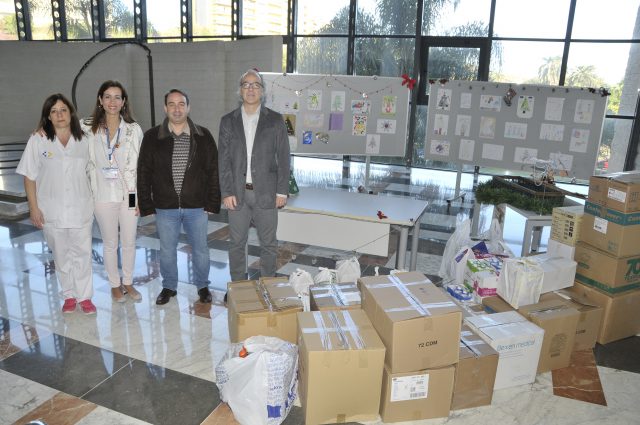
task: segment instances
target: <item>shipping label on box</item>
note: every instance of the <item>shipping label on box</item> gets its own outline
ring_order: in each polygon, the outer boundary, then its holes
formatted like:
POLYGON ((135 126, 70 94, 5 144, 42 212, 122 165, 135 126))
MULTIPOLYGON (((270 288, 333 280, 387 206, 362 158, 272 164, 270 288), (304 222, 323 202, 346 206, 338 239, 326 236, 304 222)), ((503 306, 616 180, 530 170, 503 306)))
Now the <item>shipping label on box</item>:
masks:
POLYGON ((313 425, 317 424, 372 421, 377 419, 379 411, 385 353, 385 348, 366 314, 361 310, 334 310, 298 313, 299 377, 299 391, 305 417, 305 424, 313 425))
POLYGON ((559 207, 554 208, 552 214, 552 223, 550 237, 552 239, 573 246, 579 240, 580 228, 580 223, 584 213, 584 206, 580 205, 581 206, 559 207))
POLYGON ((465 323, 485 341, 499 353, 498 365, 494 389, 498 389, 531 383, 535 380, 540 353, 544 334, 544 330, 516 312, 505 312, 466 318, 465 323))
POLYGON ((496 256, 490 256, 490 257, 478 259, 471 259, 467 260, 467 265, 463 280, 464 285, 473 292, 477 302, 481 302, 482 297, 493 296, 497 294, 498 279, 503 266, 503 259, 496 256))
POLYGON ((361 305, 361 299, 360 292, 355 281, 348 283, 339 283, 324 285, 314 285, 309 287, 310 296, 311 311, 352 309, 360 309, 361 305))
POLYGON ((373 276, 359 278, 359 284, 362 294, 362 309, 366 312, 387 348, 386 362, 392 373, 409 372, 454 364, 458 361, 458 349, 460 328, 462 320, 462 310, 439 288, 434 285, 420 272, 409 272, 386 276, 373 276))
POLYGON ((228 298, 227 303, 229 332, 231 342, 240 342, 251 336, 263 335, 268 336, 274 336, 293 343, 297 343, 297 329, 296 314, 303 310, 302 303, 287 278, 262 278, 257 281, 253 280, 233 282, 228 285, 228 298))
POLYGON ((575 257, 577 262, 576 276, 576 280, 584 284, 595 287, 609 293, 617 293, 640 288, 640 251, 637 255, 619 258, 585 243, 581 243, 577 244, 575 257))
POLYGON ((620 172, 590 177, 589 200, 615 210, 623 212, 633 212, 640 211, 640 171, 632 171, 628 172, 620 172))
POLYGON ((586 202, 585 207, 585 215, 583 218, 581 230, 581 241, 585 242, 602 250, 610 253, 618 257, 623 257, 636 255, 640 253, 640 245, 637 240, 640 240, 640 212, 630 213, 624 213, 602 207, 591 202, 586 202))

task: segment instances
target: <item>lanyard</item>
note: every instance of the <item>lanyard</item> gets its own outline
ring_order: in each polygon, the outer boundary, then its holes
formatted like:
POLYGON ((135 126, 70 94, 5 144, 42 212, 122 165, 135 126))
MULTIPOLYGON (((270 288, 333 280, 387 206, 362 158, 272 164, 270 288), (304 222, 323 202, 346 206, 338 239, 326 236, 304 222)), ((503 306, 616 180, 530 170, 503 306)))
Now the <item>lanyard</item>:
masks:
POLYGON ((107 146, 107 154, 108 160, 111 164, 113 161, 114 150, 119 147, 120 126, 118 129, 115 142, 114 143, 113 148, 110 143, 109 131, 108 127, 105 127, 106 140, 107 146))

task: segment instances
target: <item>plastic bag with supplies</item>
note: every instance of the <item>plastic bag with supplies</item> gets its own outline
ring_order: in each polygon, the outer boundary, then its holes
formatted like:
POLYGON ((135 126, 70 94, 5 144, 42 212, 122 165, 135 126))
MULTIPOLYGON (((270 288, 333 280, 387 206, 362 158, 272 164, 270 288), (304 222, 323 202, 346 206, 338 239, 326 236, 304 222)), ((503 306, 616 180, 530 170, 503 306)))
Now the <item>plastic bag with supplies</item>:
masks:
POLYGON ((336 264, 337 281, 341 283, 346 282, 356 282, 361 276, 361 270, 358 258, 354 256, 348 259, 337 261, 336 264))
POLYGON ((314 280, 310 273, 302 269, 299 268, 289 276, 289 280, 294 290, 301 299, 303 303, 304 311, 310 311, 310 302, 309 295, 310 297, 309 286, 314 285, 314 280))

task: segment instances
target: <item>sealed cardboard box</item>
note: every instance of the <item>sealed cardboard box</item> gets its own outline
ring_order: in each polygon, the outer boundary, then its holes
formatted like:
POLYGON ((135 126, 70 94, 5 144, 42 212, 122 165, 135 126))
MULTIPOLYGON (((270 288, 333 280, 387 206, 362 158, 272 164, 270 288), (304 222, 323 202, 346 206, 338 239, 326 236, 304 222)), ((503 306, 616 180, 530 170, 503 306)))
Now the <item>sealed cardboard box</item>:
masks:
POLYGON ((459 361, 456 367, 451 410, 456 410, 487 405, 491 404, 499 356, 497 352, 467 326, 463 325, 461 332, 459 361))
POLYGON ((310 425, 332 423, 372 421, 377 419, 379 411, 385 348, 367 316, 362 310, 333 310, 329 311, 303 312, 298 314, 299 350, 299 393, 305 417, 305 424, 310 425))
POLYGON ((380 413, 381 418, 384 423, 388 423, 404 421, 413 421, 434 418, 445 417, 449 416, 454 380, 454 365, 439 368, 423 370, 414 372, 392 373, 386 365, 384 369, 380 413))
POLYGON ((580 315, 578 311, 561 300, 545 300, 532 305, 522 307, 517 311, 544 330, 544 335, 538 364, 537 373, 541 373, 569 366, 574 344, 576 331, 580 315))
POLYGON ((550 238, 548 241, 547 249, 547 253, 555 257, 560 257, 569 259, 574 260, 575 251, 576 247, 555 240, 550 238))
POLYGON ((352 309, 360 309, 361 305, 361 301, 360 292, 355 281, 348 283, 339 283, 324 285, 313 285, 309 287, 310 297, 310 304, 312 312, 313 311, 352 309))
POLYGON ((637 255, 640 250, 640 245, 637 240, 640 240, 640 212, 628 213, 624 213, 609 209, 587 201, 585 205, 585 214, 582 221, 581 234, 581 241, 585 242, 617 257, 623 257, 637 255))
POLYGON ((466 318, 465 323, 486 342, 499 353, 499 357, 494 389, 499 389, 532 383, 535 379, 544 335, 544 330, 516 312, 512 311, 466 318))
POLYGON ((568 305, 579 311, 580 317, 577 324, 574 344, 573 349, 575 351, 591 349, 595 346, 600 329, 603 313, 603 308, 598 306, 582 297, 572 288, 567 288, 559 291, 547 293, 541 296, 541 301, 552 300, 562 300, 568 305))
POLYGON ((640 171, 630 171, 605 174, 591 177, 588 196, 590 201, 600 204, 612 209, 623 212, 631 212, 640 211, 640 171))
POLYGON ((620 258, 596 248, 588 244, 580 242, 576 247, 576 251, 575 258, 577 262, 576 276, 576 280, 584 284, 595 287, 609 293, 616 293, 623 292, 628 290, 640 288, 640 240, 639 243, 639 252, 635 255, 620 258))
POLYGON ((450 365, 458 362, 460 329, 462 320, 462 311, 442 290, 434 285, 420 272, 409 272, 386 276, 375 276, 359 278, 359 284, 362 294, 362 308, 367 314, 387 349, 385 361, 392 373, 410 372, 450 365))
POLYGON ((580 205, 578 206, 559 207, 553 208, 552 217, 552 222, 550 235, 550 239, 572 246, 579 240, 581 218, 584 214, 584 206, 580 205))
POLYGON ((235 342, 244 341, 247 337, 259 335, 274 336, 293 343, 297 343, 297 327, 296 314, 303 310, 302 303, 287 278, 260 278, 259 280, 237 281, 228 284, 228 300, 227 300, 230 341, 235 342))
POLYGON ((626 338, 640 333, 640 296, 640 289, 628 291, 618 294, 607 294, 595 288, 576 282, 572 290, 583 298, 590 302, 594 303, 604 309, 603 313, 602 322, 598 336, 597 343, 604 344, 626 338))
POLYGON ((486 312, 490 314, 505 312, 510 311, 516 311, 513 307, 499 296, 494 296, 490 297, 483 298, 482 303, 486 312))

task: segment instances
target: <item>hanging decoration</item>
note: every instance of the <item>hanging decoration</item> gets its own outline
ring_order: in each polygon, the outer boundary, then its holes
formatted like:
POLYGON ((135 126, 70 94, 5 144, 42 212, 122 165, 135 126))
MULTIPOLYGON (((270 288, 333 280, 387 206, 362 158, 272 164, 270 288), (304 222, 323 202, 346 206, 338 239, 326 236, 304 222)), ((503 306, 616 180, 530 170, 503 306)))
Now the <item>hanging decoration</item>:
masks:
MULTIPOLYGON (((326 87, 332 87, 336 84, 339 85, 362 98, 363 99, 367 99, 372 96, 384 92, 393 93, 393 83, 373 91, 366 92, 352 87, 347 83, 336 76, 330 75, 325 75, 312 78, 305 82, 299 87, 292 87, 283 85, 283 81, 289 74, 284 73, 271 82, 271 88, 276 87, 293 93, 300 98, 306 89, 307 90, 324 81, 326 87)), ((403 78, 406 76, 408 80, 404 79, 402 85, 408 85, 408 89, 412 89, 415 83, 415 79, 411 79, 404 73, 403 78)), ((374 81, 379 78, 375 75, 371 77, 374 81)))
POLYGON ((402 83, 403 87, 405 84, 409 90, 413 90, 414 86, 416 82, 416 79, 411 78, 408 74, 402 74, 402 76, 401 76, 403 79, 402 83))

